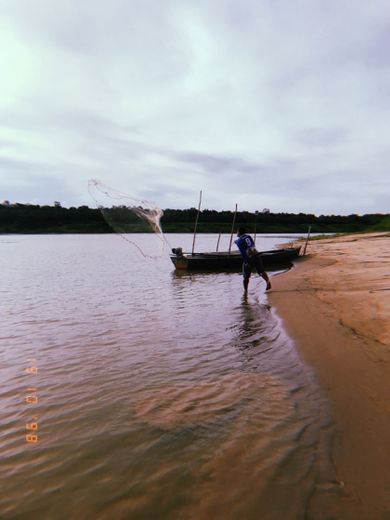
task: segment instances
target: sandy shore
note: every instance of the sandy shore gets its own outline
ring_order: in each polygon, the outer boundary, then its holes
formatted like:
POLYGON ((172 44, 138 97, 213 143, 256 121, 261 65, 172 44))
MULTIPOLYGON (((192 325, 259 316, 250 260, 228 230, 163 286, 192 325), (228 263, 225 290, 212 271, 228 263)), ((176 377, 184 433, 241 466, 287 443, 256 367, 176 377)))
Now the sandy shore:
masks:
POLYGON ((332 461, 337 479, 343 488, 343 495, 334 498, 334 516, 324 512, 323 518, 362 519, 390 519, 390 233, 352 235, 310 242, 307 249, 308 256, 299 261, 295 269, 273 279, 273 289, 269 296, 270 302, 279 312, 289 333, 296 341, 303 357, 314 369, 331 403, 334 423, 334 432, 332 444, 332 461))

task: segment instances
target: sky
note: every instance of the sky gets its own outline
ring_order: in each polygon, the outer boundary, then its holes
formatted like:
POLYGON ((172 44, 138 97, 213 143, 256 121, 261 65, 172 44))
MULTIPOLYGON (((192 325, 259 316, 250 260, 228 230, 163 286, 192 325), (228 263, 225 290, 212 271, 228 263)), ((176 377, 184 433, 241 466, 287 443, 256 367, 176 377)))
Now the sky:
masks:
POLYGON ((92 177, 137 199, 147 199, 164 209, 197 207, 200 189, 203 193, 203 208, 232 211, 237 202, 239 210, 328 214, 390 213, 390 0, 239 0, 0 0, 0 200, 47 205, 59 200, 63 206, 95 205, 86 188, 92 177))

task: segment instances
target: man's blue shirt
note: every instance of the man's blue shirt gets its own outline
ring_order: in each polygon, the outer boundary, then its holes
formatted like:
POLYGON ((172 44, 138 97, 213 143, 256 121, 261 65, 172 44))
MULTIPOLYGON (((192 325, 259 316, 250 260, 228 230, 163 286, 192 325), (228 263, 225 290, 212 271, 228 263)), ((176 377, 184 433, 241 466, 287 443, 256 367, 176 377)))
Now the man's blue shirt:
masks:
POLYGON ((249 263, 249 257, 247 251, 255 246, 254 242, 251 236, 246 234, 242 234, 236 241, 235 239, 235 243, 240 251, 241 254, 245 263, 249 263))

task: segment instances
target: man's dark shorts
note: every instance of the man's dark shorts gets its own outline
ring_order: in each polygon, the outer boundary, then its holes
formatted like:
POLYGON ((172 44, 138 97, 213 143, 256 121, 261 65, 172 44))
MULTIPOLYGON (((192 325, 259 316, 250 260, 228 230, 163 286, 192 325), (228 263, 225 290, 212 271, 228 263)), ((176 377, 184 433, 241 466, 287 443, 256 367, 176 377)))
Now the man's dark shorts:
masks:
POLYGON ((265 272, 264 266, 261 258, 260 254, 258 254, 249 259, 249 263, 243 263, 243 274, 244 278, 250 278, 253 269, 254 267, 259 275, 260 275, 265 272))

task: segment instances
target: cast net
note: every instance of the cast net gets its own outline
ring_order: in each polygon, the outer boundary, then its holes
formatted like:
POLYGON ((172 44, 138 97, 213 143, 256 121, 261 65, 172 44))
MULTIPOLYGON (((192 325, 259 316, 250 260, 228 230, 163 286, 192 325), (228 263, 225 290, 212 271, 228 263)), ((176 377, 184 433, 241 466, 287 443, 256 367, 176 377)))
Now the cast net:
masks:
POLYGON ((95 179, 88 180, 88 190, 109 226, 125 240, 130 244, 135 247, 142 256, 146 258, 159 258, 164 254, 166 246, 170 247, 163 233, 160 222, 164 211, 151 202, 146 200, 139 200, 125 193, 110 187, 95 179), (141 239, 139 233, 150 232, 150 228, 153 232, 146 241, 141 239))

